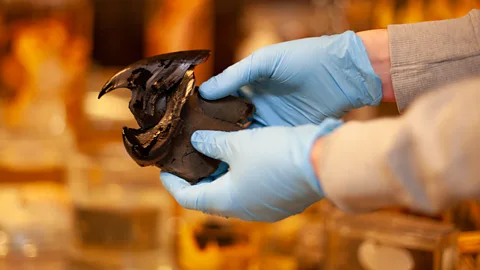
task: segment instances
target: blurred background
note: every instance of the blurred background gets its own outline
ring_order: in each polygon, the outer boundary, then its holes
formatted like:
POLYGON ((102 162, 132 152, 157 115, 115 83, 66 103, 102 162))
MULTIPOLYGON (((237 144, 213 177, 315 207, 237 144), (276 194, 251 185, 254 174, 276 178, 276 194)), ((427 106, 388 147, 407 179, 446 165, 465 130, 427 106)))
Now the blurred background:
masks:
MULTIPOLYGON (((423 216, 400 209, 390 209, 366 215, 351 216, 322 201, 302 214, 274 224, 250 223, 215 218, 180 209, 161 185, 157 167, 140 168, 127 156, 121 140, 121 127, 137 125, 128 109, 129 91, 117 91, 98 101, 98 92, 109 77, 125 66, 144 57, 178 50, 212 49, 212 58, 195 69, 199 84, 262 46, 299 38, 385 27, 390 24, 456 18, 466 15, 469 10, 480 7, 479 0, 204 0, 0 0, 0 269, 86 269, 90 270, 257 269, 362 269, 369 270, 392 269, 480 269, 480 231, 480 205, 476 202, 466 202, 435 217, 423 216)), ((363 120, 398 114, 394 104, 382 104, 378 107, 356 110, 345 116, 346 120, 363 120)))

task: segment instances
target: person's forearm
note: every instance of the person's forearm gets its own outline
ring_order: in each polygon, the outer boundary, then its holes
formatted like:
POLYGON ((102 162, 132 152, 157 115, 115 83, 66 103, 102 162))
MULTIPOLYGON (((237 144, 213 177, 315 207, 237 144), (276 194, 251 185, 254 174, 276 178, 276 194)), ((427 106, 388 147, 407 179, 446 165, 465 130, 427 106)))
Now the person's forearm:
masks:
POLYGON ((382 101, 387 102, 395 102, 395 97, 392 84, 390 71, 391 65, 390 61, 389 42, 388 31, 385 29, 381 29, 377 30, 373 30, 358 32, 357 35, 361 38, 363 42, 369 57, 370 61, 375 72, 380 78, 382 82, 382 101))
POLYGON ((349 122, 316 142, 311 152, 311 161, 322 189, 327 197, 338 207, 344 210, 357 212, 372 211, 387 207, 404 207, 429 214, 436 214, 462 200, 480 199, 480 168, 477 163, 480 158, 480 147, 477 142, 480 131, 480 105, 478 107, 480 80, 457 83, 432 92, 416 100, 407 113, 399 117, 379 119, 365 122, 349 122))
POLYGON ((419 96, 448 84, 470 77, 480 76, 480 46, 477 41, 480 37, 480 14, 479 10, 474 10, 462 18, 438 21, 433 21, 411 24, 391 25, 386 29, 373 30, 358 32, 357 35, 362 39, 374 70, 382 81, 383 95, 382 102, 397 102, 399 110, 402 111, 419 96))

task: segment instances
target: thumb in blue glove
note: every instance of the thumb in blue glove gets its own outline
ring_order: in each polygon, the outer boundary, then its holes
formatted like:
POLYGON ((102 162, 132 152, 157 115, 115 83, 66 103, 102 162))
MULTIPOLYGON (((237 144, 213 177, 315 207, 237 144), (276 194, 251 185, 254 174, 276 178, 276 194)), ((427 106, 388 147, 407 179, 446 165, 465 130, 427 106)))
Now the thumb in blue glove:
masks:
POLYGON ((225 217, 231 217, 249 221, 263 221, 274 222, 302 212, 308 207, 324 197, 320 184, 315 174, 310 161, 311 150, 314 143, 318 138, 331 132, 343 123, 338 120, 328 119, 319 125, 307 125, 295 127, 268 127, 228 133, 216 131, 197 131, 192 137, 192 144, 197 150, 210 157, 221 160, 230 166, 230 170, 216 179, 205 181, 193 186, 184 180, 169 173, 161 173, 161 179, 165 187, 173 196, 182 207, 225 217))
POLYGON ((374 71, 366 49, 360 37, 352 31, 347 31, 341 34, 295 40, 263 47, 252 54, 201 85, 200 92, 203 97, 209 99, 217 99, 230 95, 236 95, 248 98, 253 102, 256 108, 254 119, 259 123, 265 126, 293 126, 313 123, 318 124, 328 117, 340 118, 346 113, 355 108, 378 105, 382 98, 382 82, 374 71))

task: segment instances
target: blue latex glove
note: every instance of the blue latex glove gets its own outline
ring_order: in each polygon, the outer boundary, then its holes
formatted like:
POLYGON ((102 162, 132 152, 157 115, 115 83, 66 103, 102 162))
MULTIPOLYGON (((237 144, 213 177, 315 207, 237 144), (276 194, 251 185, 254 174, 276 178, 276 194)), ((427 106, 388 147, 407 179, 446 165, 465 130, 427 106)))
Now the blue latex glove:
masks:
POLYGON ((161 179, 165 187, 174 197, 182 207, 225 217, 232 217, 250 221, 265 221, 274 222, 302 212, 308 207, 324 197, 320 184, 314 173, 310 160, 311 149, 316 139, 329 133, 342 124, 339 120, 328 119, 319 125, 305 125, 294 127, 267 127, 236 132, 198 131, 192 135, 192 144, 200 152, 215 159, 219 159, 230 165, 230 170, 225 174, 214 180, 210 179, 195 185, 191 185, 181 178, 168 173, 161 173, 161 179))
POLYGON ((340 118, 351 109, 371 105, 378 105, 382 98, 382 86, 380 78, 375 74, 362 41, 354 32, 348 31, 342 34, 302 39, 276 44, 262 48, 241 61, 228 68, 222 73, 212 78, 200 86, 200 94, 207 99, 218 99, 232 94, 247 97, 252 101, 256 107, 254 118, 259 126, 293 126, 313 123, 318 124, 327 117, 340 118))

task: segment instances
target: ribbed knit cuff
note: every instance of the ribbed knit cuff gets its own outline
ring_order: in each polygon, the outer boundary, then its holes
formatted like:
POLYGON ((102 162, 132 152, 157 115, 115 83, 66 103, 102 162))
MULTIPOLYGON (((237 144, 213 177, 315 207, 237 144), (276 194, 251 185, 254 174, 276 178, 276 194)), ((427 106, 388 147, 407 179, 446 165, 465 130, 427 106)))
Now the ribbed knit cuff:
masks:
POLYGON ((437 89, 442 86, 470 77, 480 76, 480 13, 477 9, 465 16, 457 19, 398 25, 392 25, 388 26, 390 44, 391 72, 393 87, 399 110, 402 111, 420 95, 437 89))

